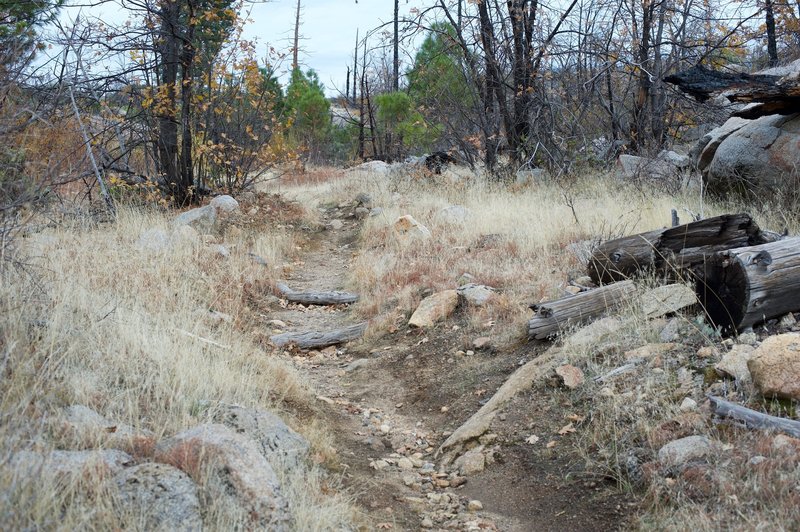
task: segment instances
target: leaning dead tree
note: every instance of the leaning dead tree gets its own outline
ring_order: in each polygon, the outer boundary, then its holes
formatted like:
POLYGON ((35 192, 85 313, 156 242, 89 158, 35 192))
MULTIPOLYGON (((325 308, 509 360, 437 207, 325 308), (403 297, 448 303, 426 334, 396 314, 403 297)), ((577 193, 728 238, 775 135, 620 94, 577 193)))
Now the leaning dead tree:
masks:
POLYGON ((651 231, 607 241, 596 248, 589 261, 587 272, 596 284, 610 283, 647 273, 654 273, 669 277, 681 277, 687 275, 703 275, 699 271, 707 259, 718 251, 766 243, 774 239, 767 233, 763 232, 747 213, 722 215, 670 228, 651 231))
POLYGON ((703 102, 716 95, 722 95, 734 103, 757 103, 761 105, 749 106, 731 114, 744 118, 753 118, 773 114, 788 114, 800 111, 800 80, 795 76, 781 76, 761 74, 731 73, 715 71, 699 65, 687 70, 667 77, 663 80, 675 85, 684 92, 703 102))

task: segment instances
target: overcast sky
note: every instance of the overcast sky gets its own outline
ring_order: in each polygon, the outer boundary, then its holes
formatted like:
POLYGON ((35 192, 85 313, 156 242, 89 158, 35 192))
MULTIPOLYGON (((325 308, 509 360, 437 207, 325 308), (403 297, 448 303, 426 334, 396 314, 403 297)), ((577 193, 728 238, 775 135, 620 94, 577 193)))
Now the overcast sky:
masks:
MULTIPOLYGON (((301 19, 301 49, 300 62, 302 66, 316 70, 321 80, 328 88, 329 94, 335 94, 335 88, 344 88, 347 72, 347 66, 352 64, 352 56, 357 29, 360 37, 383 24, 392 22, 394 1, 388 0, 302 0, 301 19)), ((257 37, 263 45, 269 44, 280 50, 289 51, 293 34, 296 0, 274 0, 253 6, 250 17, 254 21, 248 25, 245 37, 250 38, 257 37)), ((431 3, 431 0, 400 0, 400 15, 407 16, 412 8, 431 3)), ((284 72, 290 68, 290 56, 281 67, 284 72)))
MULTIPOLYGON (((326 86, 329 95, 337 95, 337 89, 344 90, 348 66, 352 64, 352 56, 357 30, 360 38, 384 24, 392 21, 394 0, 302 0, 301 17, 301 47, 300 62, 303 69, 312 68, 318 73, 321 82, 326 86)), ((296 0, 256 0, 245 4, 245 12, 252 21, 246 26, 244 38, 257 40, 260 59, 264 59, 270 46, 287 56, 278 67, 282 80, 286 81, 286 75, 291 65, 291 50, 295 16, 296 0)), ((75 20, 80 14, 82 18, 97 18, 112 24, 120 24, 128 18, 128 12, 122 8, 123 0, 86 7, 93 4, 82 0, 68 0, 67 7, 62 10, 60 18, 69 26, 69 20, 75 20)), ((400 0, 400 15, 408 17, 413 8, 431 4, 435 0, 400 0)), ((386 26, 386 30, 391 31, 391 26, 386 26)))

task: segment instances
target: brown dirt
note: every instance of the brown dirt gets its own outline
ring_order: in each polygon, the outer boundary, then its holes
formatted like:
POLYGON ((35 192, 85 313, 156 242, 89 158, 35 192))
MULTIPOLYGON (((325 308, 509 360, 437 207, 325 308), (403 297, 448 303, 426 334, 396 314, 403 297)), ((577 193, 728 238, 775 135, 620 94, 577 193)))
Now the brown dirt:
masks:
MULTIPOLYGON (((516 531, 543 530, 611 530, 624 528, 637 504, 631 495, 618 490, 616 483, 586 470, 571 440, 576 434, 558 435, 558 430, 568 423, 569 405, 558 404, 557 396, 545 384, 515 398, 495 421, 490 432, 496 434, 495 461, 460 487, 431 488, 427 491, 403 483, 404 472, 392 467, 377 472, 370 463, 392 455, 407 456, 417 452, 439 469, 433 453, 447 436, 476 411, 520 364, 536 356, 541 348, 530 345, 504 346, 477 352, 472 356, 457 355, 456 351, 469 349, 473 338, 491 335, 491 330, 471 331, 465 310, 461 309, 450 319, 432 330, 422 331, 401 327, 394 333, 340 347, 305 353, 290 352, 299 368, 305 372, 321 397, 320 405, 332 429, 345 483, 375 528, 419 530, 423 519, 437 513, 427 494, 454 493, 459 497, 458 510, 450 510, 451 519, 434 521, 434 527, 461 528, 469 520, 474 528, 516 531), (483 503, 483 511, 467 513, 466 502, 475 498, 483 503), (348 372, 346 366, 356 359, 366 359, 365 366, 348 372), (540 439, 535 445, 524 441, 534 434, 540 439), (379 428, 384 422, 391 427, 387 433, 379 428)), ((293 289, 346 290, 347 268, 356 250, 359 221, 343 217, 344 228, 305 234, 295 269, 285 279, 293 289)), ((355 321, 346 308, 325 308, 288 305, 269 316, 284 321, 291 331, 333 329, 355 321)), ((326 222, 345 213, 333 208, 325 213, 326 222)))

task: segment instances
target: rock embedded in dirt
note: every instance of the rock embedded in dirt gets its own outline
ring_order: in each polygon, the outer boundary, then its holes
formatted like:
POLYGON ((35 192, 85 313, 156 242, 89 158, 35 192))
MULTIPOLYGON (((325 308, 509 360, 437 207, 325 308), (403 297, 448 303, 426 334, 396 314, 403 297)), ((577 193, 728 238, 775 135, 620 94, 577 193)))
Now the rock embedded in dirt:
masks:
POLYGON ((681 345, 676 343, 651 343, 632 350, 626 351, 624 355, 625 360, 630 361, 639 359, 640 360, 649 361, 657 357, 665 355, 681 347, 681 345))
POLYGON ((181 469, 205 489, 213 488, 216 497, 226 498, 223 504, 238 508, 250 519, 249 528, 289 531, 290 517, 288 503, 282 495, 278 479, 273 469, 254 441, 221 424, 206 424, 192 428, 160 442, 156 447, 155 460, 181 469))
POLYGON ((748 367, 754 383, 762 395, 767 398, 775 396, 796 400, 800 400, 800 333, 786 333, 766 338, 755 351, 748 363, 748 367))
POLYGON ((470 476, 481 472, 485 469, 486 463, 486 458, 482 451, 483 451, 483 446, 478 446, 468 451, 454 461, 453 466, 464 476, 470 476))
POLYGON ((433 327, 435 323, 448 317, 456 309, 459 300, 458 293, 454 290, 446 290, 427 297, 423 299, 409 320, 409 325, 413 327, 424 328, 433 327))
POLYGON ((478 500, 470 500, 467 505, 467 510, 471 512, 475 512, 483 510, 483 504, 478 500))
POLYGON ((427 239, 431 237, 432 235, 429 229, 417 221, 410 215, 402 215, 393 223, 396 234, 406 237, 427 239))
POLYGON ((584 373, 581 369, 575 366, 567 364, 557 367, 555 370, 556 375, 559 377, 564 386, 570 389, 575 389, 583 385, 585 381, 584 373))
POLYGON ((274 466, 280 465, 291 468, 301 467, 308 455, 310 446, 308 441, 293 430, 278 416, 265 410, 244 407, 230 404, 220 403, 214 410, 212 417, 213 422, 223 424, 256 443, 261 454, 274 466))
POLYGON ((680 284, 672 284, 663 286, 657 287, 644 293, 641 297, 643 313, 649 319, 655 318, 674 313, 696 304, 698 301, 694 290, 686 285, 680 284))
POLYGON ((370 214, 370 210, 364 207, 357 207, 354 211, 354 217, 360 220, 367 218, 370 214))
POLYGON ((686 437, 669 442, 660 449, 658 453, 658 459, 662 466, 669 467, 676 467, 680 468, 693 461, 703 460, 717 452, 718 446, 711 440, 704 436, 695 435, 686 437))
POLYGON ((332 230, 340 230, 343 228, 344 224, 341 220, 337 219, 334 219, 328 224, 332 230))
POLYGON ((780 319, 778 325, 782 329, 790 329, 796 325, 797 321, 793 313, 788 313, 780 319))
POLYGON ((717 374, 723 377, 729 377, 742 382, 751 382, 751 376, 748 367, 748 362, 754 356, 755 348, 749 345, 736 344, 728 353, 724 354, 721 360, 714 366, 717 374))
POLYGON ((679 409, 683 412, 688 412, 693 411, 698 407, 697 402, 687 396, 681 403, 679 409))
POLYGON ((146 463, 123 470, 115 478, 119 491, 119 506, 122 514, 133 518, 137 526, 145 530, 167 530, 179 532, 198 532, 204 529, 196 485, 185 473, 169 465, 156 463, 146 463))
POLYGON ((457 293, 467 303, 474 306, 482 306, 486 304, 495 296, 495 292, 494 288, 488 286, 472 283, 460 285, 457 289, 457 293))

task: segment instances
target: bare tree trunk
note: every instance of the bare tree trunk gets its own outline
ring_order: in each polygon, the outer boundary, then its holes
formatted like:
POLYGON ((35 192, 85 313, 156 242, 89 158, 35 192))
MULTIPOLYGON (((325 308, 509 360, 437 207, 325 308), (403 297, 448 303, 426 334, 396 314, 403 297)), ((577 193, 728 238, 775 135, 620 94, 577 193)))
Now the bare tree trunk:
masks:
POLYGON ((294 33, 293 44, 293 49, 292 70, 297 69, 299 65, 299 30, 300 26, 301 4, 301 0, 297 0, 295 19, 294 33))
POLYGON ((163 95, 164 101, 159 101, 157 106, 159 110, 157 116, 159 131, 158 145, 159 161, 159 172, 163 176, 169 193, 180 196, 180 179, 177 162, 178 152, 178 126, 176 118, 176 86, 178 75, 179 60, 178 45, 178 30, 180 7, 177 0, 166 0, 162 5, 160 13, 161 17, 160 40, 158 47, 158 51, 160 58, 161 84, 164 88, 163 95))
POLYGON ((394 0, 394 23, 393 54, 393 91, 399 91, 399 0, 394 0))
POLYGON ((773 4, 772 0, 765 0, 765 22, 767 34, 767 45, 769 60, 769 66, 772 67, 777 66, 778 62, 775 21, 773 4))

